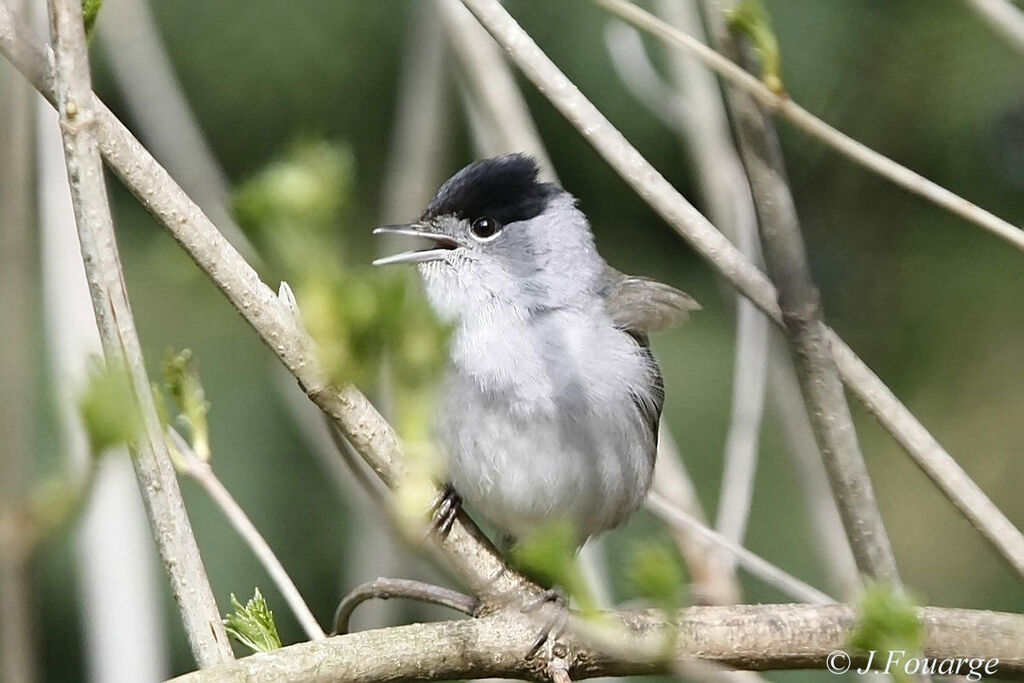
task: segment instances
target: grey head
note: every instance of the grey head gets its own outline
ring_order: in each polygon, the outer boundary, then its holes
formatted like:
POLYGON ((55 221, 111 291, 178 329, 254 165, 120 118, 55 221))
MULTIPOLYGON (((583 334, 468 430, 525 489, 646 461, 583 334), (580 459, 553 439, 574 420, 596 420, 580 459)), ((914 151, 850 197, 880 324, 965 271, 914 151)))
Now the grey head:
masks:
POLYGON ((437 312, 448 319, 462 318, 466 313, 505 307, 516 309, 527 315, 534 311, 568 306, 582 297, 597 295, 606 266, 596 251, 588 222, 571 195, 554 184, 539 181, 536 161, 519 153, 477 161, 465 167, 442 185, 417 222, 411 224, 378 228, 375 233, 406 235, 430 239, 430 247, 378 259, 374 264, 417 263, 429 297, 437 312))
POLYGON ((616 326, 639 337, 677 324, 699 306, 691 297, 673 287, 642 277, 628 276, 608 266, 596 251, 589 224, 573 196, 556 185, 539 181, 536 161, 521 153, 480 160, 463 168, 441 186, 418 221, 410 224, 377 228, 374 233, 415 236, 429 240, 430 247, 378 259, 374 264, 417 263, 432 304, 439 314, 454 321, 470 313, 494 313, 497 308, 512 309, 512 313, 526 317, 532 313, 585 303, 589 297, 600 297, 616 326))

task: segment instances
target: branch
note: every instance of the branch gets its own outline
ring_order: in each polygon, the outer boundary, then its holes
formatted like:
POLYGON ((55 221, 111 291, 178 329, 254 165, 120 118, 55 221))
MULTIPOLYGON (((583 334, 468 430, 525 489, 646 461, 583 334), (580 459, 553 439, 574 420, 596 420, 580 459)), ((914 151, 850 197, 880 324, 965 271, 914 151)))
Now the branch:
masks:
POLYGON ((34 586, 30 547, 18 538, 25 535, 16 528, 15 511, 22 507, 31 470, 34 387, 32 380, 37 360, 34 356, 29 312, 33 303, 32 273, 35 267, 32 238, 32 157, 34 96, 30 87, 10 68, 0 69, 0 119, 4 124, 0 131, 0 319, 3 323, 3 351, 0 355, 0 441, 4 448, 0 459, 0 680, 36 681, 36 630, 32 614, 34 586))
MULTIPOLYGON (((92 95, 77 107, 89 106, 93 112, 90 128, 108 165, 155 219, 162 224, 228 299, 295 378, 311 400, 329 416, 364 460, 391 489, 398 486, 405 475, 401 450, 396 433, 361 392, 350 384, 337 389, 329 385, 325 374, 312 349, 312 341, 300 330, 291 312, 179 186, 99 99, 92 95)), ((509 570, 496 550, 468 517, 461 513, 446 538, 437 542, 451 564, 474 593, 498 605, 538 594, 538 589, 521 575, 509 570)), ((52 104, 55 100, 53 81, 44 52, 25 26, 11 14, 5 2, 0 0, 0 53, 4 54, 52 104)), ((153 401, 147 390, 143 400, 153 401)))
MULTIPOLYGON (((360 681, 433 680, 488 677, 542 679, 542 661, 530 662, 522 657, 536 636, 536 623, 522 615, 502 613, 485 618, 401 626, 334 637, 314 643, 304 643, 249 657, 222 667, 196 672, 174 679, 175 683, 209 683, 248 680, 360 681)), ((736 668, 758 670, 824 668, 829 653, 846 647, 856 617, 851 607, 841 605, 754 605, 746 606, 691 607, 680 612, 670 624, 658 611, 629 611, 614 613, 633 636, 627 640, 675 636, 670 658, 637 662, 628 658, 614 658, 576 642, 567 642, 567 672, 573 680, 599 676, 641 675, 672 672, 675 663, 695 658, 736 668)), ((1024 617, 1015 614, 929 607, 917 610, 924 629, 924 654, 932 658, 998 658, 997 670, 1000 677, 1024 676, 1024 617)), ((863 666, 866 658, 853 655, 854 665, 863 666)))
POLYGON ((1024 52, 1024 12, 1007 0, 967 0, 967 4, 997 32, 1001 34, 1018 51, 1024 52))
POLYGON ((789 458, 794 467, 796 480, 805 497, 806 517, 811 524, 814 535, 813 543, 822 561, 829 570, 834 592, 846 599, 852 598, 860 588, 861 580, 836 504, 827 480, 827 474, 810 423, 788 346, 780 334, 773 342, 773 357, 770 364, 769 384, 772 394, 772 404, 789 458))
POLYGON ((85 268, 102 343, 108 360, 122 359, 131 374, 134 392, 145 422, 145 434, 133 447, 136 474, 194 656, 203 668, 227 661, 233 658, 185 510, 163 438, 126 292, 103 177, 102 165, 95 130, 95 113, 80 3, 76 0, 50 0, 50 29, 54 45, 55 87, 69 181, 85 268))
POLYGON ((279 590, 309 639, 318 640, 325 638, 325 634, 289 575, 265 539, 214 472, 210 464, 199 457, 188 443, 175 429, 169 428, 167 434, 173 445, 181 454, 181 468, 183 473, 198 483, 226 517, 231 525, 256 557, 279 590))
MULTIPOLYGON (((757 220, 747 180, 732 138, 720 88, 713 75, 676 53, 668 55, 674 83, 690 107, 690 115, 678 116, 678 126, 697 170, 696 177, 713 223, 730 238, 751 262, 759 266, 762 262, 757 220)), ((730 420, 724 452, 725 465, 715 527, 725 536, 736 543, 743 543, 753 497, 765 396, 770 331, 769 322, 747 299, 737 293, 736 328, 730 420)), ((658 4, 660 13, 667 21, 692 28, 703 38, 703 29, 696 1, 683 2, 664 0, 658 4)))
POLYGON ((364 602, 373 599, 385 600, 396 598, 425 602, 442 606, 473 616, 478 606, 478 601, 474 598, 443 587, 414 580, 386 578, 377 578, 376 580, 359 585, 344 596, 337 607, 333 619, 332 635, 347 634, 349 630, 351 617, 356 608, 364 602))
MULTIPOLYGON (((772 122, 748 93, 729 88, 726 96, 757 211, 768 272, 777 287, 778 299, 812 426, 859 570, 868 576, 898 584, 899 577, 894 554, 881 517, 839 376, 826 337, 819 292, 813 282, 794 201, 786 177, 781 148, 772 122)), ((720 52, 737 59, 739 47, 732 42, 721 11, 732 3, 727 0, 725 6, 709 8, 709 19, 712 38, 720 52)))
POLYGON ((473 98, 470 103, 476 104, 481 115, 478 120, 488 123, 487 129, 493 138, 494 149, 488 156, 513 152, 526 152, 536 159, 541 169, 541 176, 550 181, 557 181, 555 170, 511 70, 494 44, 469 13, 457 0, 442 0, 437 7, 453 49, 467 77, 466 82, 473 98))
POLYGON ((788 573, 720 533, 716 532, 683 510, 673 505, 661 495, 652 491, 648 496, 645 505, 654 514, 660 518, 673 529, 683 529, 724 550, 751 574, 786 595, 800 601, 818 604, 830 604, 836 602, 833 598, 788 573))
MULTIPOLYGON (((649 163, 550 60, 496 0, 462 0, 523 71, 631 187, 730 283, 781 326, 783 322, 774 287, 762 272, 752 264, 649 163)), ((1019 576, 1024 576, 1024 537, 888 388, 831 329, 825 329, 825 336, 843 380, 887 430, 954 504, 976 527, 1019 576)))
POLYGON ((622 19, 676 47, 687 51, 734 86, 748 93, 762 106, 788 120, 796 126, 838 152, 882 177, 1009 242, 1024 251, 1024 231, 844 134, 818 118, 786 96, 775 93, 737 64, 690 36, 677 30, 626 0, 594 0, 600 5, 622 19))

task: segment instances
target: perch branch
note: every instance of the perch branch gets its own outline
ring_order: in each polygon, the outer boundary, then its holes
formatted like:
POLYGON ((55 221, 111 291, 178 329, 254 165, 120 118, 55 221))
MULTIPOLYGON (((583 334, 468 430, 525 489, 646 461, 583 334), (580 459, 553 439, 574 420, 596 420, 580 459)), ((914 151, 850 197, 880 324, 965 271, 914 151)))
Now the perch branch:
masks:
POLYGON ((125 363, 131 375, 135 398, 141 410, 146 430, 133 447, 133 460, 144 500, 193 653, 199 666, 205 667, 231 660, 232 655, 167 453, 123 279, 104 182, 102 164, 95 132, 96 118, 80 4, 77 0, 50 0, 50 28, 53 45, 56 100, 64 143, 65 157, 82 254, 104 352, 108 360, 125 363))
POLYGON ((1009 242, 1024 251, 1024 231, 943 187, 853 139, 818 118, 786 96, 777 94, 734 62, 692 37, 674 28, 626 0, 594 0, 600 5, 624 20, 691 54, 734 86, 750 94, 760 105, 782 117, 831 148, 882 177, 1009 242))
MULTIPOLYGON (((650 164, 551 61, 496 0, 462 0, 503 47, 520 68, 634 190, 728 281, 782 327, 783 322, 774 287, 762 272, 752 264, 650 164)), ((844 382, 952 502, 979 530, 999 554, 1019 576, 1024 576, 1024 537, 890 390, 832 330, 826 328, 825 337, 844 382)))
MULTIPOLYGON (((177 683, 209 683, 250 680, 298 680, 327 683, 341 679, 361 681, 435 680, 489 677, 543 679, 545 662, 525 660, 522 656, 536 636, 536 623, 521 614, 503 613, 484 618, 411 625, 348 634, 313 643, 303 643, 242 659, 229 665, 189 674, 173 680, 177 683)), ((844 605, 752 605, 693 607, 683 610, 670 622, 658 611, 629 611, 614 614, 632 634, 628 641, 654 637, 674 637, 674 647, 669 658, 638 661, 625 657, 613 657, 575 641, 566 642, 568 673, 573 680, 591 677, 670 673, 677 664, 696 659, 738 668, 755 670, 822 668, 831 651, 845 649, 856 617, 852 608, 844 605)), ((979 657, 998 658, 997 674, 1005 678, 1024 676, 1024 617, 1014 614, 928 607, 917 610, 924 629, 924 654, 933 658, 979 657)), ((854 654, 854 666, 863 666, 866 658, 854 654)))

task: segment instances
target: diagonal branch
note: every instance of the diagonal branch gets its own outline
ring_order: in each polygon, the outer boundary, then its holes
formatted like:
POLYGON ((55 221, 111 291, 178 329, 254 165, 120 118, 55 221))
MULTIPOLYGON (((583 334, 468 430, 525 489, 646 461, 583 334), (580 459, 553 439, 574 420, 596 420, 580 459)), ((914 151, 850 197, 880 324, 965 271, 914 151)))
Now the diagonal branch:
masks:
POLYGON ((1015 6, 1008 0, 966 0, 967 4, 982 18, 987 21, 994 30, 1002 35, 1017 51, 1024 52, 1024 11, 1015 6))
MULTIPOLYGON (((553 63, 496 0, 462 0, 526 75, 637 193, 730 283, 781 326, 783 322, 774 287, 762 272, 752 264, 653 167, 553 63)), ((831 329, 826 328, 824 334, 844 383, 851 389, 886 429, 954 504, 976 527, 1019 576, 1024 576, 1024 537, 889 389, 831 329)))
MULTIPOLYGON (((544 680, 543 663, 521 657, 536 636, 536 623, 520 614, 504 613, 484 618, 402 626, 350 634, 292 646, 239 660, 232 664, 179 677, 175 683, 225 683, 243 680, 298 680, 327 683, 339 680, 378 681, 409 680, 440 680, 492 677, 544 680)), ((829 653, 845 649, 856 617, 852 608, 844 605, 753 605, 686 608, 669 621, 658 611, 630 611, 614 613, 636 639, 674 638, 672 649, 665 658, 643 659, 611 656, 577 641, 566 643, 568 673, 573 680, 593 677, 673 673, 676 664, 695 660, 752 670, 824 668, 829 653)), ((931 658, 981 658, 979 667, 994 657, 997 675, 1007 678, 1024 676, 1024 617, 1015 614, 929 607, 917 610, 925 630, 924 653, 931 658)), ((854 653, 852 666, 864 667, 866 658, 854 653)), ((874 666, 885 666, 876 656, 874 666)), ((966 662, 960 673, 968 673, 966 662)))
POLYGON ((50 28, 54 46, 55 87, 69 181, 83 259, 104 351, 108 361, 124 362, 131 374, 135 398, 141 408, 145 431, 133 448, 133 460, 144 500, 195 659, 202 668, 232 660, 232 654, 187 516, 164 442, 126 292, 104 182, 102 164, 95 132, 95 113, 80 3, 76 0, 50 0, 50 28))
POLYGON ((624 20, 676 47, 688 52, 732 85, 748 93, 764 108, 782 117, 831 148, 882 177, 1009 242, 1024 251, 1024 230, 1000 218, 848 136, 818 118, 785 95, 777 94, 737 64, 690 36, 675 29, 627 0, 594 0, 600 5, 624 20))
MULTIPOLYGON (((795 205, 786 176, 781 148, 772 122, 748 93, 729 88, 725 94, 757 211, 767 269, 777 288, 779 303, 814 432, 859 570, 870 577, 900 583, 895 558, 878 508, 842 385, 828 343, 819 292, 813 282, 795 205)), ((735 58, 740 47, 731 40, 721 9, 716 6, 709 14, 710 33, 718 51, 735 58)))
MULTIPOLYGON (((298 382, 305 392, 331 419, 364 460, 390 488, 399 486, 405 474, 400 444, 393 429, 358 389, 350 384, 339 388, 330 386, 312 348, 312 342, 299 327, 290 311, 191 199, 101 101, 91 94, 78 107, 88 106, 92 112, 90 129, 108 165, 142 204, 169 232, 235 307, 298 382)), ((498 553, 467 516, 460 514, 446 538, 437 542, 451 564, 474 593, 500 604, 534 594, 539 590, 522 576, 508 569, 498 553)), ((42 47, 30 31, 0 0, 0 53, 4 54, 52 104, 56 99, 53 75, 42 47)))

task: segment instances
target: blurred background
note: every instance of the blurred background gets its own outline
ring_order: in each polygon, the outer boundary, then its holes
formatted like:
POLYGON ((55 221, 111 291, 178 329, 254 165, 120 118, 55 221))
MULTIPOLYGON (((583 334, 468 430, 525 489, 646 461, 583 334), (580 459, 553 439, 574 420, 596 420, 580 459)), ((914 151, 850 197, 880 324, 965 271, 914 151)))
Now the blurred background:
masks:
MULTIPOLYGON (((339 368, 382 406, 395 403, 380 388, 376 349, 386 320, 421 321, 422 316, 360 287, 378 281, 368 265, 381 247, 369 234, 375 224, 414 219, 440 181, 499 142, 487 134, 488 100, 461 61, 453 20, 431 3, 341 0, 140 2, 105 0, 91 45, 95 90, 250 258, 267 284, 304 282, 303 263, 315 252, 325 281, 346 289, 348 307, 373 302, 365 316, 340 323, 348 341, 339 368)), ((779 130, 802 227, 829 323, 898 395, 1017 526, 1024 524, 1024 352, 1024 267, 1016 249, 865 171, 782 122, 779 130)), ((443 580, 394 542, 365 497, 331 463, 322 434, 272 354, 176 244, 112 176, 108 184, 131 301, 153 378, 166 348, 190 348, 199 361, 209 412, 214 468, 273 547, 323 625, 346 590, 382 574, 443 580)), ((779 40, 785 86, 795 100, 848 134, 1017 225, 1024 221, 1024 53, 959 0, 763 0, 779 40)), ((652 339, 667 385, 665 416, 708 519, 717 518, 734 374, 736 297, 674 232, 644 204, 528 82, 513 74, 561 184, 580 199, 605 259, 623 271, 655 277, 691 293, 704 307, 684 326, 652 339)), ((3 494, 12 501, 67 465, 61 399, 77 389, 56 382, 61 364, 53 355, 63 280, 51 274, 43 287, 45 219, 72 233, 68 215, 47 207, 46 172, 59 183, 63 169, 41 158, 55 130, 49 118, 17 118, 18 77, 6 62, 0 65, 0 127, 7 129, 3 201, 25 182, 34 199, 28 220, 4 224, 5 307, 0 329, 5 430, 0 455, 8 466, 3 494), (25 134, 35 141, 24 158, 10 153, 25 134)), ((644 36, 641 52, 611 16, 589 1, 509 2, 505 5, 556 63, 651 162, 702 210, 710 207, 692 145, 644 90, 652 68, 655 88, 676 88, 679 66, 661 44, 644 36)), ((921 604, 1024 611, 1024 586, 867 413, 851 400, 864 453, 905 584, 921 604)), ((768 389, 745 546, 838 598, 845 591, 810 504, 776 390, 768 389)), ((77 524, 41 544, 29 567, 32 659, 38 680, 83 680, 91 670, 77 524)), ((262 568, 200 488, 182 477, 183 493, 220 608, 260 587, 274 611, 285 644, 306 638, 262 568)), ((158 622, 153 637, 167 649, 149 658, 161 676, 194 668, 162 571, 148 559, 157 601, 137 609, 158 622)), ((643 511, 626 527, 607 534, 598 553, 621 559, 639 539, 670 540, 663 524, 643 511)), ((391 602, 357 612, 356 628, 446 615, 391 602)), ((605 583, 617 603, 638 598, 621 560, 605 562, 605 583)), ((739 572, 743 602, 789 601, 789 597, 739 572)), ((765 673, 768 680, 832 680, 826 672, 765 673)), ((437 337, 411 341, 436 349, 437 337)))

